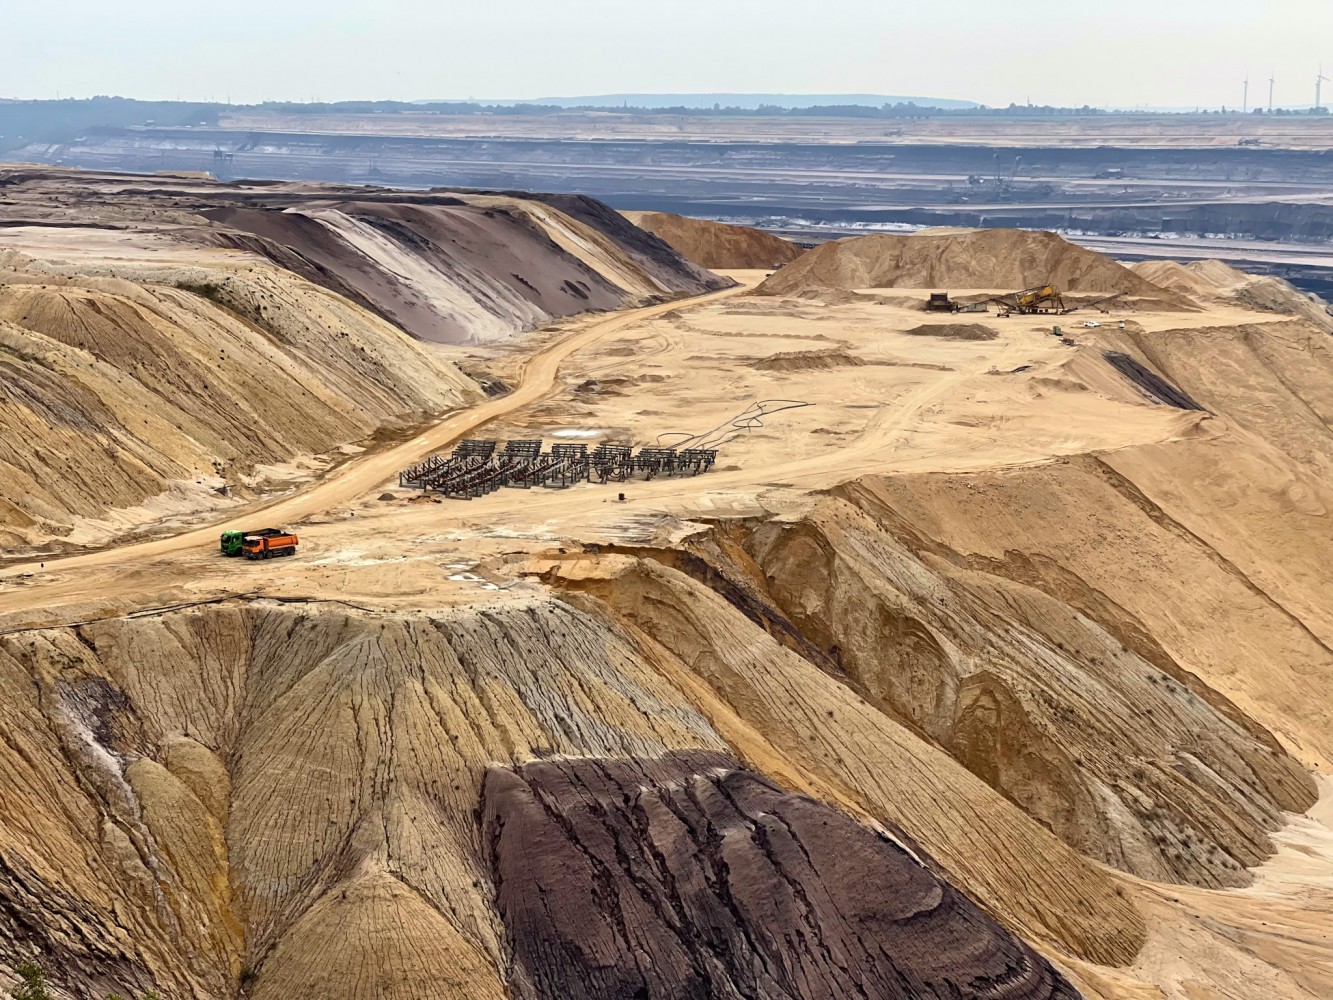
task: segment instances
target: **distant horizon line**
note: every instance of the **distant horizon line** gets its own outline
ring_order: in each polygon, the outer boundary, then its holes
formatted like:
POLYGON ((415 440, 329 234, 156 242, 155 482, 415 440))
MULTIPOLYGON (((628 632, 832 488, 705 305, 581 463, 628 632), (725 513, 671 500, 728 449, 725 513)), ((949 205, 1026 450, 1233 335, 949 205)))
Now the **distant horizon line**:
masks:
MULTIPOLYGON (((1007 104, 987 104, 971 100, 913 95, 888 95, 861 93, 671 92, 618 93, 509 99, 465 97, 457 98, 349 98, 336 100, 269 98, 249 102, 212 98, 158 98, 132 97, 121 94, 97 94, 85 96, 23 97, 0 96, 0 104, 75 102, 98 100, 117 100, 159 104, 214 105, 227 108, 251 108, 282 104, 304 107, 356 104, 392 104, 406 106, 459 104, 486 107, 511 107, 524 105, 568 109, 612 107, 628 103, 630 108, 642 110, 662 110, 677 106, 705 110, 712 105, 750 110, 749 103, 723 104, 728 98, 754 101, 765 106, 796 110, 814 107, 843 106, 869 108, 900 104, 950 111, 998 111, 1022 107, 1084 109, 1108 113, 1193 114, 1267 114, 1267 107, 1262 103, 1246 109, 1231 104, 1205 105, 1048 104, 1013 101, 1007 104), (632 103, 637 100, 663 100, 670 104, 632 103), (781 103, 782 98, 801 103, 781 103)), ((1273 104, 1273 111, 1298 112, 1315 110, 1313 105, 1301 103, 1273 104)))

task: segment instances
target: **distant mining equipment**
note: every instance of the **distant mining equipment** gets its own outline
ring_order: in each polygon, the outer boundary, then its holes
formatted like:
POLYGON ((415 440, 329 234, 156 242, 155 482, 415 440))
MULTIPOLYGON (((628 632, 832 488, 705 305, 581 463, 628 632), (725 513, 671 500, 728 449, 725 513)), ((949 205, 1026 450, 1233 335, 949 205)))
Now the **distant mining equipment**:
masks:
POLYGON ((925 306, 926 312, 938 312, 954 314, 961 313, 989 313, 987 301, 981 301, 970 303, 964 303, 951 299, 947 292, 939 292, 930 294, 925 306))
POLYGON ((213 168, 211 173, 220 181, 227 181, 234 178, 234 152, 224 151, 220 148, 216 148, 213 152, 212 157, 213 168))
POLYGON ((435 455, 399 473, 399 486, 440 493, 454 499, 473 499, 505 487, 528 489, 535 487, 566 488, 580 482, 621 483, 637 478, 650 480, 660 476, 698 475, 712 469, 718 453, 717 449, 645 447, 635 453, 630 445, 601 443, 590 453, 585 443, 559 443, 544 451, 541 439, 509 440, 499 452, 497 440, 468 439, 460 442, 449 456, 435 455))

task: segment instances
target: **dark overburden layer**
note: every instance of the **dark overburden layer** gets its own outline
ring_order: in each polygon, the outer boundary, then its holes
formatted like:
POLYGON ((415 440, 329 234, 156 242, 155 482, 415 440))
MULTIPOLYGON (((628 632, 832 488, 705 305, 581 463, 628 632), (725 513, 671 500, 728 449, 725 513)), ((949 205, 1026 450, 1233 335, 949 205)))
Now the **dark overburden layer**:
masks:
MULTIPOLYGON (((420 268, 419 275, 435 274, 439 282, 455 285, 478 307, 498 315, 520 314, 526 303, 554 316, 566 316, 593 309, 612 310, 624 304, 626 293, 572 255, 560 250, 541 229, 507 211, 463 205, 388 204, 356 201, 311 207, 311 211, 336 211, 374 231, 420 268)), ((293 268, 285 259, 269 257, 311 279, 366 304, 421 340, 458 343, 470 339, 470 314, 452 312, 445 303, 424 298, 420 289, 388 267, 381 266, 329 227, 297 209, 286 211, 230 207, 206 213, 231 229, 241 229, 298 255, 314 267, 293 268)), ((676 268, 688 267, 677 258, 676 268)))
POLYGON ((1110 364, 1154 401, 1180 409, 1200 411, 1206 410, 1187 394, 1130 356, 1114 351, 1104 351, 1104 356, 1110 364))
POLYGON ((511 985, 515 996, 543 1000, 696 998, 932 1000, 1074 998, 1079 995, 1049 964, 891 839, 808 797, 789 794, 725 755, 695 751, 649 760, 564 759, 489 770, 483 790, 483 817, 499 905, 516 959, 511 985))

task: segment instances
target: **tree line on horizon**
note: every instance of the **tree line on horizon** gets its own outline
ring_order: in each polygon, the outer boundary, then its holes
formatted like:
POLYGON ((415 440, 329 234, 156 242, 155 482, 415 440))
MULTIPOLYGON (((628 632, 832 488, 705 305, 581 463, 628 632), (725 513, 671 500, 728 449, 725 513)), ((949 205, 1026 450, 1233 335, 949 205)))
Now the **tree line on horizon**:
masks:
MULTIPOLYGON (((218 102, 152 101, 106 95, 87 98, 27 100, 0 99, 0 153, 31 143, 67 143, 90 129, 152 125, 165 127, 216 126, 224 113, 237 111, 316 116, 335 114, 435 114, 531 117, 583 112, 684 117, 848 118, 894 120, 942 117, 1038 117, 1109 116, 1144 112, 1116 111, 1084 105, 1080 107, 1016 104, 1000 107, 943 108, 909 101, 877 106, 851 104, 798 107, 764 104, 754 108, 716 104, 710 107, 673 106, 591 105, 573 107, 537 103, 491 104, 480 102, 418 102, 384 101, 301 102, 271 101, 245 105, 218 102)), ((1311 114, 1317 112, 1276 109, 1275 114, 1311 114)))

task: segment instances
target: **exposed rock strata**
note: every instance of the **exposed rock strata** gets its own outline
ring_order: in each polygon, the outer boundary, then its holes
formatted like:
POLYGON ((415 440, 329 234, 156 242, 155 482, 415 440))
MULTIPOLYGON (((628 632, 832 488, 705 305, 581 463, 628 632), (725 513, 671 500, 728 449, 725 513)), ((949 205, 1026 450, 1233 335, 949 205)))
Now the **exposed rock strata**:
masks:
POLYGON ((873 831, 820 802, 786 792, 724 754, 685 753, 654 760, 553 760, 487 772, 482 819, 495 873, 496 901, 518 965, 511 979, 514 997, 541 1000, 638 998, 752 998, 949 1000, 1074 998, 1078 995, 1047 963, 928 870, 887 831, 873 831))

